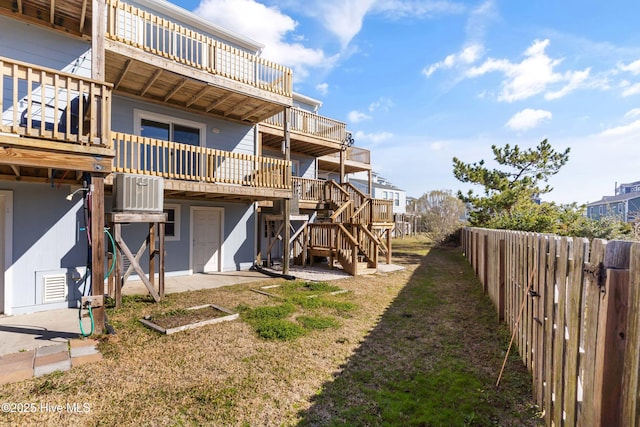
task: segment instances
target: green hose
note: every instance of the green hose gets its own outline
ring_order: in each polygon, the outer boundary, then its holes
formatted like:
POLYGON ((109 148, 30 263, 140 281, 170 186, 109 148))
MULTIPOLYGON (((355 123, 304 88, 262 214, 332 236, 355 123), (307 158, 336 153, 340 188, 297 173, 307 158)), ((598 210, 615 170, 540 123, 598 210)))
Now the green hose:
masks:
POLYGON ((93 334, 95 325, 91 305, 88 305, 88 311, 90 319, 91 329, 89 333, 87 334, 85 333, 82 322, 82 309, 79 310, 79 324, 81 333, 83 337, 87 337, 93 334))
POLYGON ((116 245, 113 237, 109 231, 109 229, 105 227, 104 231, 107 235, 108 236, 112 246, 112 252, 114 256, 112 260, 111 265, 109 269, 104 278, 105 281, 109 276, 110 276, 114 269, 115 265, 115 253, 116 245))
MULTIPOLYGON (((83 337, 87 337, 93 334, 95 326, 95 324, 91 305, 88 305, 88 310, 90 321, 91 328, 89 334, 85 333, 84 328, 82 322, 82 307, 80 307, 79 312, 79 325, 81 333, 83 337)), ((115 249, 116 245, 113 237, 105 226, 104 231, 108 236, 112 246, 113 253, 115 254, 115 249)), ((115 259, 113 259, 110 267, 104 278, 105 281, 112 273, 115 266, 115 259)))

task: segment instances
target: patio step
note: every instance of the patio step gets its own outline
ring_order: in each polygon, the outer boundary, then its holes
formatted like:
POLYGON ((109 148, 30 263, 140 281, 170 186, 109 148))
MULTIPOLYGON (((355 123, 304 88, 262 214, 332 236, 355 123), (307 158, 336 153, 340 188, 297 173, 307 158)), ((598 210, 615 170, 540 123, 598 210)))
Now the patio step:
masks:
POLYGON ((98 341, 93 339, 72 339, 67 342, 50 346, 41 347, 35 350, 27 351, 0 356, 0 385, 20 381, 34 377, 38 377, 58 371, 66 371, 75 366, 102 360, 102 355, 97 348, 98 341))

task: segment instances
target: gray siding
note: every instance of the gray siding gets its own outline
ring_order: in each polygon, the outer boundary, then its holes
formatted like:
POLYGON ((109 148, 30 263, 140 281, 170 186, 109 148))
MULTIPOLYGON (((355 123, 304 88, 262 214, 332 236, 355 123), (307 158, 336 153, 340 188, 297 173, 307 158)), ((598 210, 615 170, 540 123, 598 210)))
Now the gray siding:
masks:
POLYGON ((72 302, 79 297, 78 288, 82 288, 83 283, 75 284, 70 278, 74 272, 80 277, 84 275, 87 256, 87 236, 84 227, 84 216, 81 197, 78 193, 71 202, 65 199, 72 189, 65 185, 58 187, 55 181, 51 184, 41 184, 13 183, 1 181, 0 189, 13 191, 13 260, 7 269, 11 271, 11 283, 5 283, 5 286, 12 286, 12 299, 9 303, 14 314, 76 305, 72 302), (67 273, 70 302, 57 303, 42 305, 42 284, 40 276, 44 273, 67 273))
POLYGON ((206 124, 206 147, 247 154, 255 154, 255 146, 254 139, 255 127, 217 119, 212 117, 190 113, 183 111, 135 100, 120 96, 114 96, 112 103, 112 130, 125 133, 134 134, 134 110, 139 110, 206 124))
POLYGON ((90 42, 64 36, 62 33, 50 30, 37 26, 19 22, 0 15, 0 56, 59 70, 85 77, 91 77, 91 46, 90 42))

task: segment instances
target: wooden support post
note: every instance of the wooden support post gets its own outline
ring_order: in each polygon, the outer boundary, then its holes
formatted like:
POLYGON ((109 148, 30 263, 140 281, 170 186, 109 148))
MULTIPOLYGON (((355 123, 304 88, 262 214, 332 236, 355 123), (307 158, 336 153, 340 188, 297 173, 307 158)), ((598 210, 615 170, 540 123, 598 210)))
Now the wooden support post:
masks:
POLYGON ((345 167, 346 149, 347 148, 343 147, 340 152, 340 184, 343 184, 345 181, 345 167))
MULTIPOLYGON (((123 266, 123 259, 121 250, 116 245, 115 252, 115 257, 116 261, 114 274, 116 279, 115 282, 115 302, 116 308, 120 308, 122 305, 122 287, 124 283, 123 272, 122 270, 123 266)), ((116 242, 121 239, 121 224, 116 222, 113 226, 113 236, 116 242)))
POLYGON ((92 0, 92 24, 91 51, 92 59, 91 63, 92 79, 99 81, 104 81, 105 77, 105 49, 104 45, 106 26, 106 2, 103 0, 92 0))
POLYGON ((151 222, 149 225, 149 234, 147 238, 147 245, 149 249, 148 253, 149 257, 149 281, 151 285, 155 290, 155 267, 156 243, 155 239, 156 231, 156 223, 151 222))
MULTIPOLYGON (((283 274, 289 274, 290 252, 290 239, 291 235, 290 226, 290 213, 291 199, 286 197, 283 201, 284 232, 283 233, 283 249, 282 270, 283 274)), ((284 112, 285 152, 285 161, 291 161, 290 150, 290 133, 289 129, 290 117, 291 112, 289 107, 286 107, 284 112)))
MULTIPOLYGON (((91 181, 91 201, 92 205, 91 212, 91 248, 92 254, 91 267, 91 272, 92 296, 104 297, 104 255, 105 251, 104 238, 104 177, 100 175, 93 175, 91 181)), ((93 309, 94 323, 94 333, 101 334, 105 331, 105 311, 103 303, 93 309)))
POLYGON ((158 223, 159 231, 159 262, 160 266, 159 275, 159 295, 161 299, 164 298, 165 288, 165 226, 165 222, 158 223))
POLYGON ((391 240, 391 231, 392 230, 388 229, 386 235, 386 243, 387 249, 386 258, 386 262, 387 264, 391 264, 392 251, 391 240))
POLYGON ((489 285, 488 281, 489 257, 489 238, 487 234, 483 234, 483 275, 482 279, 483 285, 483 290, 485 294, 487 294, 489 285))

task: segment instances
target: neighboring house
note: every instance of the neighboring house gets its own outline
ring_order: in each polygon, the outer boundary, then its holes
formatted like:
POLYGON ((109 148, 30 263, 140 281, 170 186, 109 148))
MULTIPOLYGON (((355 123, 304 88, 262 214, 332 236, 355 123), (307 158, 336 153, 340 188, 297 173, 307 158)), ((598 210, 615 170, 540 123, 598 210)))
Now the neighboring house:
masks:
POLYGON ((611 196, 604 196, 601 200, 587 204, 587 218, 599 220, 604 217, 616 217, 625 222, 637 222, 640 218, 640 191, 631 191, 611 196))
POLYGON ((406 191, 399 188, 375 172, 371 172, 371 177, 369 181, 356 178, 350 178, 349 182, 356 186, 362 191, 372 195, 373 198, 387 200, 391 202, 393 207, 394 223, 394 227, 393 236, 396 237, 414 233, 415 230, 413 218, 407 217, 407 198, 406 191), (371 185, 371 190, 368 189, 371 185))
MULTIPOLYGON (((306 202, 310 212, 328 202, 325 181, 318 180, 323 156, 339 156, 339 170, 346 171, 346 125, 317 115, 316 101, 293 93, 292 70, 259 57, 263 45, 210 23, 164 0, 116 1, 24 0, 0 5, 0 25, 6 37, 0 38, 0 83, 2 119, 0 133, 0 272, 0 314, 16 314, 75 306, 89 287, 98 296, 111 263, 104 252, 111 249, 103 227, 121 228, 122 244, 136 248, 148 237, 152 224, 164 224, 165 265, 154 267, 168 276, 248 269, 260 255, 266 210, 278 203, 306 202), (132 198, 123 198, 123 187, 132 198)), ((135 258, 150 259, 148 248, 135 258)), ((290 217, 281 218, 289 231, 290 217)), ((338 201, 332 208, 345 210, 338 201)))

